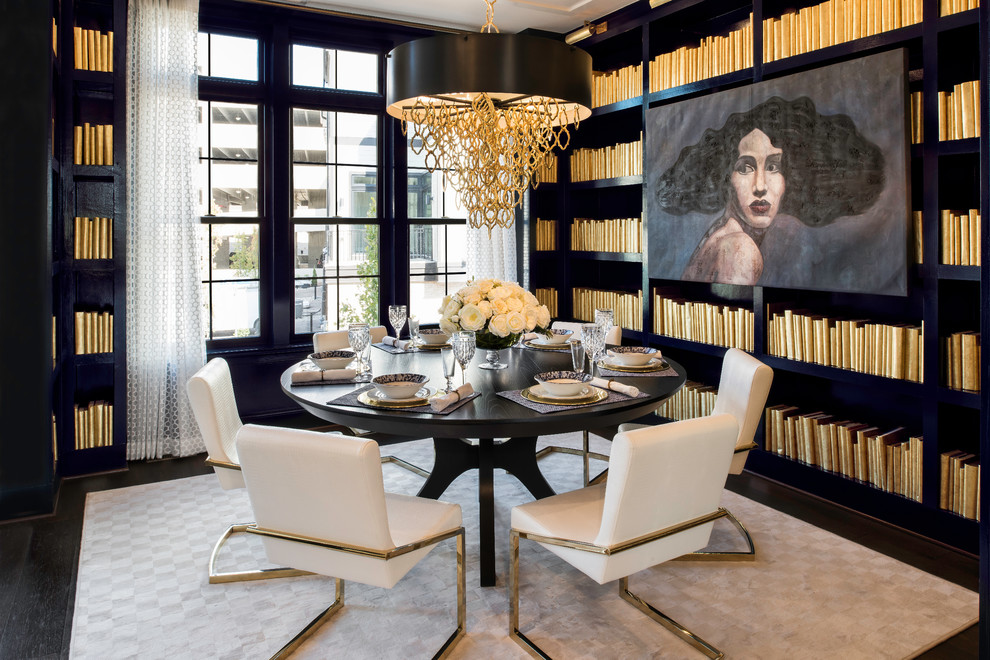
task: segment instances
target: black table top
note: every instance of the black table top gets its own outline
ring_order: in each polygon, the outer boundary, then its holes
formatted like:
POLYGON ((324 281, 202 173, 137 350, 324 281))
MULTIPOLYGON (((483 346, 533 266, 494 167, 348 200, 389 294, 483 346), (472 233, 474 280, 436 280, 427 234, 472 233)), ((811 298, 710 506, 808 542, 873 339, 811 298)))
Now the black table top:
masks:
MULTIPOLYGON (((290 386, 291 376, 297 365, 290 366, 281 376, 281 385, 284 392, 306 410, 323 419, 350 427, 397 435, 422 437, 479 438, 535 436, 611 426, 637 418, 655 410, 661 402, 678 390, 685 383, 685 368, 667 357, 678 376, 614 378, 619 382, 637 386, 647 397, 603 405, 580 407, 542 414, 496 395, 500 391, 521 389, 535 384, 533 375, 545 371, 571 368, 570 352, 514 348, 501 351, 501 361, 509 365, 507 369, 492 371, 478 368, 485 360, 485 351, 479 349, 467 370, 467 380, 482 395, 446 415, 437 415, 361 407, 328 405, 328 402, 364 384, 290 386)), ((423 350, 415 353, 390 354, 372 346, 371 352, 373 375, 403 372, 421 373, 430 376, 429 387, 442 389, 445 384, 439 352, 423 350)), ((452 384, 460 385, 461 377, 459 364, 452 384)))

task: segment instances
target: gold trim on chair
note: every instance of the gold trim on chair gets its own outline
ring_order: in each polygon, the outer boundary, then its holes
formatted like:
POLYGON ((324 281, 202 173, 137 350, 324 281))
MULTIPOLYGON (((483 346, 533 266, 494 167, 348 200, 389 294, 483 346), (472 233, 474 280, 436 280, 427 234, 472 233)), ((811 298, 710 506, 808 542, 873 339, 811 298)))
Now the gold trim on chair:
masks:
POLYGON ((220 573, 216 569, 216 563, 221 549, 233 534, 246 532, 253 523, 231 524, 216 543, 210 557, 208 571, 208 582, 212 584, 280 578, 313 575, 307 571, 289 568, 272 568, 220 573))
POLYGON ((738 562, 749 561, 755 561, 756 557, 755 544, 750 534, 744 525, 730 512, 726 511, 726 516, 735 526, 748 544, 748 550, 730 551, 698 551, 678 557, 676 560, 681 561, 734 561, 738 562))
POLYGON ((392 463, 416 474, 424 478, 430 478, 431 473, 400 458, 392 455, 381 456, 381 464, 392 463))
MULTIPOLYGON (((263 536, 312 545, 356 555, 387 560, 456 537, 457 613, 457 627, 433 657, 433 660, 440 660, 447 657, 455 645, 464 634, 466 629, 466 605, 465 532, 463 526, 428 538, 388 550, 377 550, 277 531, 250 525, 245 531, 263 536)), ((271 660, 280 660, 286 658, 335 614, 343 606, 344 594, 344 581, 336 577, 336 600, 274 655, 271 660)))
POLYGON ((240 465, 207 457, 205 460, 205 464, 210 467, 218 468, 223 468, 232 470, 241 471, 240 465))
MULTIPOLYGON (((519 539, 524 538, 539 543, 555 545, 608 556, 629 550, 716 520, 731 515, 720 506, 716 511, 649 534, 608 546, 524 532, 514 529, 510 530, 510 573, 509 577, 510 613, 510 637, 534 658, 550 660, 550 656, 519 630, 519 539)), ((715 660, 724 657, 721 652, 635 595, 628 591, 628 577, 622 577, 619 582, 620 596, 711 658, 715 660)))
POLYGON ((536 459, 538 460, 552 453, 561 453, 582 456, 583 458, 584 471, 583 476, 584 482, 584 486, 592 485, 602 476, 601 474, 593 480, 590 479, 590 468, 589 459, 593 458, 601 461, 608 462, 610 456, 603 454, 589 451, 589 431, 585 430, 582 433, 583 445, 581 450, 569 447, 552 445, 543 448, 536 452, 536 459))

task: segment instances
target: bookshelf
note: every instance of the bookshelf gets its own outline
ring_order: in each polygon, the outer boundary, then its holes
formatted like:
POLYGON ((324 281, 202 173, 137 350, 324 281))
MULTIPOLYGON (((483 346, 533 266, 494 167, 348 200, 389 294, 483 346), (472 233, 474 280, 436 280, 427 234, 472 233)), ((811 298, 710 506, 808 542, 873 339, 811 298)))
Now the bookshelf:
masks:
MULTIPOLYGON (((644 94, 596 107, 558 159, 553 184, 530 192, 531 218, 554 218, 554 249, 530 254, 530 287, 554 292, 560 319, 580 318, 574 302, 591 289, 642 296, 641 323, 624 326, 624 342, 657 346, 679 360, 698 385, 671 409, 704 411, 700 399, 712 396, 704 384, 716 384, 726 344, 741 346, 772 367, 776 376, 767 407, 795 407, 799 416, 820 412, 834 422, 853 422, 879 428, 890 461, 897 460, 898 472, 869 475, 870 464, 831 461, 823 467, 803 452, 789 455, 761 427, 756 438, 763 449, 750 453, 749 470, 969 552, 979 551, 978 522, 947 507, 941 492, 944 452, 971 453, 953 473, 972 487, 981 447, 987 446, 986 394, 975 388, 986 369, 979 347, 990 305, 981 291, 989 276, 979 257, 986 249, 987 188, 980 184, 980 166, 987 167, 987 117, 978 116, 986 93, 987 35, 980 32, 988 10, 963 1, 913 0, 897 3, 851 0, 784 2, 780 0, 673 1, 652 9, 637 4, 602 18, 609 28, 577 44, 592 54, 595 71, 640 70, 644 94), (647 171, 616 172, 633 176, 588 177, 586 164, 573 156, 638 141, 651 108, 902 47, 908 54, 907 107, 916 117, 909 125, 911 200, 908 297, 709 284, 649 278, 650 251, 662 245, 663 237, 650 238, 645 227, 647 171), (643 217, 642 255, 581 250, 572 240, 591 221, 643 217), (800 317, 801 354, 786 345, 784 312, 792 323, 800 317), (903 350, 871 353, 869 342, 903 350), (856 352, 843 357, 845 329, 856 352)), ((971 491, 954 508, 971 514, 974 508, 971 491)))
POLYGON ((59 22, 68 28, 60 30, 59 42, 61 83, 57 103, 61 172, 56 218, 53 223, 52 258, 57 270, 54 276, 56 331, 55 351, 58 372, 55 414, 60 477, 125 468, 126 462, 124 291, 124 92, 126 0, 62 0, 59 22))

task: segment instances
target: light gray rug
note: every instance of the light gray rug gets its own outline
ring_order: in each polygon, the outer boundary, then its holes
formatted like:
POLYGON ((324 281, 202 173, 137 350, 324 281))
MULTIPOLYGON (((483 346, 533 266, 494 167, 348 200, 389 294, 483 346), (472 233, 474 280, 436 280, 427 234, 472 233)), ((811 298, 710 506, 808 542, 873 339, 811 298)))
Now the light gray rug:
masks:
MULTIPOLYGON (((223 491, 210 475, 89 494, 87 499, 70 652, 72 658, 268 658, 333 600, 333 580, 318 576, 229 584, 208 585, 206 570, 211 547, 228 524, 253 519, 245 490, 223 491)), ((916 654, 977 620, 977 594, 727 491, 722 502, 749 527, 759 547, 756 563, 670 562, 630 577, 630 588, 734 658, 903 658, 916 654)), ((537 545, 522 540, 521 629, 556 658, 703 658, 699 653, 618 598, 616 583, 600 586, 537 545)), ((390 591, 348 582, 345 608, 296 653, 297 658, 429 658, 454 627, 454 545, 445 541, 390 591)), ((477 587, 477 480, 473 474, 461 475, 442 499, 460 503, 464 511, 468 558, 468 635, 456 646, 452 658, 527 658, 507 636, 508 519, 511 506, 532 499, 516 480, 496 470, 498 587, 477 587)), ((549 481, 560 492, 580 486, 580 458, 554 453, 540 463, 549 481)), ((266 565, 259 538, 249 537, 228 543, 221 570, 236 570, 266 565)), ((414 494, 423 480, 392 464, 382 466, 389 490, 414 494)), ((432 464, 432 445, 425 441, 382 448, 424 467, 432 464)), ((736 538, 729 523, 719 521, 712 545, 734 545, 736 538)), ((578 434, 547 438, 554 444, 579 445, 578 434)), ((608 453, 609 443, 602 441, 592 449, 608 453)))

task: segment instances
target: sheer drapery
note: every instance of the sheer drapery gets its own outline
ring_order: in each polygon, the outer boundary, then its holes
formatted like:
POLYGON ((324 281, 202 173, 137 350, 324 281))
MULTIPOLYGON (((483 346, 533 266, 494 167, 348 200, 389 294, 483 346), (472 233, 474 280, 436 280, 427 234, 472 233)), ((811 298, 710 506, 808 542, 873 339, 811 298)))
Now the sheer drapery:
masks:
POLYGON ((196 59, 199 0, 132 0, 128 3, 126 189, 127 222, 126 281, 127 458, 132 460, 198 453, 205 449, 185 391, 185 382, 206 361, 200 269, 199 220, 195 203, 197 154, 198 98, 196 59))
POLYGON ((496 278, 509 281, 518 281, 516 254, 516 235, 514 227, 492 229, 490 238, 487 228, 474 228, 467 226, 467 273, 469 277, 482 278, 496 278))

